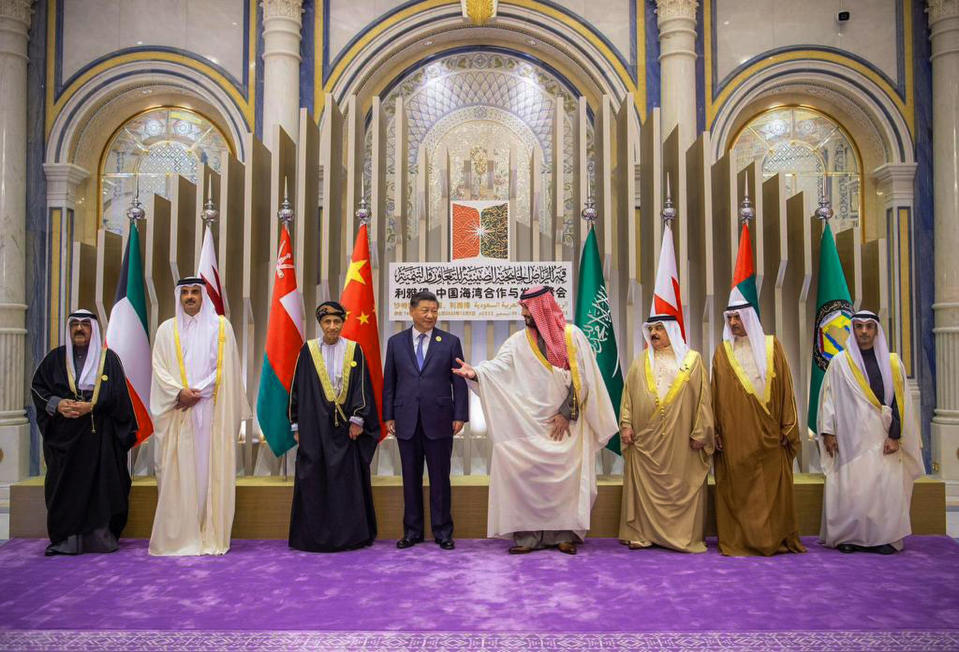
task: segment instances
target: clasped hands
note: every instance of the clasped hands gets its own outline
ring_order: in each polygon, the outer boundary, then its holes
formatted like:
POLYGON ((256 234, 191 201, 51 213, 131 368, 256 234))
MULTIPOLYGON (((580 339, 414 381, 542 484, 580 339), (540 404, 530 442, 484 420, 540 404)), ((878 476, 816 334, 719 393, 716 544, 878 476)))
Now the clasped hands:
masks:
POLYGON ((189 388, 184 388, 178 393, 175 406, 175 409, 184 411, 191 408, 201 400, 202 396, 200 391, 189 388))
POLYGON ((94 405, 90 402, 69 400, 70 399, 62 399, 57 406, 57 410, 64 418, 78 418, 90 413, 94 405))

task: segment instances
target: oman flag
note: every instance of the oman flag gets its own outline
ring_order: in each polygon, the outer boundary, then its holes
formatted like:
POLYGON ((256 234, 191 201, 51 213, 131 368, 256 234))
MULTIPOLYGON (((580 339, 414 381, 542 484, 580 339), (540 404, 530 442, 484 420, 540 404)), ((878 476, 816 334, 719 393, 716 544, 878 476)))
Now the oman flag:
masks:
POLYGON ((276 261, 274 285, 267 330, 266 351, 261 372, 257 401, 257 419, 264 436, 274 455, 279 457, 296 444, 289 419, 289 404, 291 387, 298 355, 304 343, 304 313, 302 296, 298 290, 290 238, 287 226, 282 225, 276 261))
POLYGON ((131 222, 129 237, 123 259, 114 305, 111 311, 105 336, 106 345, 118 355, 124 368, 129 392, 138 424, 137 441, 138 445, 152 434, 154 429, 148 406, 152 380, 151 353, 145 295, 145 289, 138 229, 135 222, 131 222))
POLYGON ((204 280, 208 297, 215 308, 218 315, 225 315, 223 293, 221 285, 212 233, 210 227, 206 226, 204 230, 204 235, 197 273, 204 280))
POLYGON ((744 223, 742 227, 737 258, 734 271, 732 285, 728 305, 740 305, 748 302, 755 310, 758 317, 760 313, 755 271, 753 264, 753 255, 749 228, 748 223, 744 223))
POLYGON ((686 340, 684 319, 674 250, 673 237, 670 225, 668 221, 664 229, 651 310, 651 314, 675 316, 678 321, 683 339, 686 340))
MULTIPOLYGON (((341 332, 342 336, 358 343, 361 347, 368 363, 373 393, 378 407, 382 396, 383 378, 375 302, 373 291, 368 232, 368 226, 363 224, 358 231, 350 264, 340 302, 347 311, 347 318, 341 332)), ((381 440, 385 437, 387 432, 381 421, 381 440)))

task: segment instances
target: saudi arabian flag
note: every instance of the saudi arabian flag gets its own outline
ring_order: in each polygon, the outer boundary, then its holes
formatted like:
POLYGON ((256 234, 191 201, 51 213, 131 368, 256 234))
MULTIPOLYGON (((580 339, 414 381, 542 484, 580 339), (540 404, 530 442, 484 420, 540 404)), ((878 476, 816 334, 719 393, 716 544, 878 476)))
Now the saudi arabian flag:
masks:
POLYGON ((817 302, 809 393, 808 427, 816 432, 820 389, 825 372, 832 357, 843 350, 851 331, 852 302, 830 224, 826 222, 821 239, 817 302))
MULTIPOLYGON (((591 228, 584 244, 580 265, 578 291, 575 315, 575 323, 584 333, 591 344, 618 420, 624 382, 619 359, 609 300, 602 269, 595 231, 591 228)), ((616 454, 621 454, 620 439, 618 433, 605 446, 616 454)))

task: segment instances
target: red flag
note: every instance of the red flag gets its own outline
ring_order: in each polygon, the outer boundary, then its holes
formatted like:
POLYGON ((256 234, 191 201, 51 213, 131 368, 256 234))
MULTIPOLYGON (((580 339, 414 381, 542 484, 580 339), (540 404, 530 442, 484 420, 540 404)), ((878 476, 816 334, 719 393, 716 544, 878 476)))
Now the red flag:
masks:
POLYGON ((208 297, 211 301, 218 315, 225 315, 223 293, 220 280, 212 233, 210 227, 206 226, 204 230, 204 235, 198 267, 198 275, 204 280, 208 297))
POLYGON ((304 341, 304 313, 302 296, 298 288, 290 237, 287 227, 283 225, 281 229, 276 260, 273 292, 267 330, 266 349, 261 374, 257 402, 257 418, 266 440, 274 454, 279 457, 295 445, 288 414, 291 387, 298 355, 304 341))
POLYGON ((378 416, 381 422, 380 439, 385 438, 387 432, 380 415, 379 406, 382 399, 383 377, 374 293, 373 288, 368 229, 366 225, 362 225, 358 231, 350 264, 340 302, 347 311, 347 317, 341 335, 358 343, 361 347, 368 363, 372 387, 378 408, 378 416))
POLYGON ((684 340, 686 339, 684 319, 674 249, 671 227, 667 223, 663 232, 662 243, 651 309, 651 314, 664 314, 676 317, 684 340))

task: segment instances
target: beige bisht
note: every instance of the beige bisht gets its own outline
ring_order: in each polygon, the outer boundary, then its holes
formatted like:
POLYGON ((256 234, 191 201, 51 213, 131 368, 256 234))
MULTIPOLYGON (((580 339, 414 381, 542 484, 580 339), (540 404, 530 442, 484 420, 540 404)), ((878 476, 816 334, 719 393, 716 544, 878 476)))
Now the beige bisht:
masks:
POLYGON ((234 333, 228 321, 215 313, 210 302, 205 299, 198 314, 192 318, 184 312, 177 297, 177 316, 164 322, 157 331, 153 353, 153 376, 150 403, 155 429, 158 500, 149 548, 150 555, 184 555, 225 554, 229 549, 235 502, 235 445, 242 420, 250 416, 250 409, 241 381, 241 370, 234 333), (175 409, 178 393, 186 387, 200 391, 203 398, 189 410, 175 409))
POLYGON ((515 531, 570 530, 582 539, 589 527, 591 509, 596 496, 595 455, 617 431, 615 412, 589 342, 579 328, 566 324, 565 341, 570 370, 554 367, 541 352, 530 328, 520 330, 504 342, 495 358, 476 365, 477 381, 469 381, 470 388, 480 397, 492 446, 488 516, 488 537, 509 538, 515 531), (571 435, 557 442, 549 437, 549 420, 568 396, 571 382, 579 412, 577 419, 569 424, 571 435))
POLYGON ((653 353, 651 348, 633 361, 626 379, 621 406, 620 425, 634 429, 634 439, 631 445, 623 445, 624 481, 619 539, 645 547, 653 544, 685 552, 705 552, 704 531, 707 490, 706 481, 714 445, 713 424, 707 375, 699 353, 681 347, 677 331, 674 348, 653 353), (671 383, 659 390, 654 366, 659 358, 673 354, 675 348, 682 357, 671 383), (704 444, 703 448, 694 451, 690 446, 691 439, 704 444))

